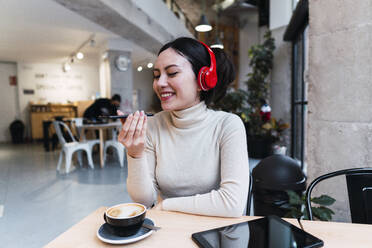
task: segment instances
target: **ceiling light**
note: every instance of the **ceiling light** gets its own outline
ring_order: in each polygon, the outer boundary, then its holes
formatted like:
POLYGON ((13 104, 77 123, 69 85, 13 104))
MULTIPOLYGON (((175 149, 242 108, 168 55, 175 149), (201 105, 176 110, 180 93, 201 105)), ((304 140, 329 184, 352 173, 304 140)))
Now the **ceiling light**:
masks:
POLYGON ((205 15, 203 14, 200 19, 199 23, 195 28, 196 31, 201 32, 207 32, 211 30, 212 30, 212 26, 209 23, 205 15))
POLYGON ((71 65, 67 62, 63 64, 63 71, 66 72, 70 71, 71 69, 71 65))
POLYGON ((148 68, 152 68, 153 66, 153 62, 152 64, 151 62, 147 64, 147 66, 148 68))
POLYGON ((143 70, 143 67, 142 66, 138 66, 137 68, 137 72, 138 70, 139 72, 143 70))
POLYGON ((220 37, 216 37, 215 43, 210 46, 211 48, 215 48, 224 49, 224 45, 223 44, 219 38, 220 37))
POLYGON ((79 52, 76 54, 76 58, 80 60, 84 58, 84 54, 81 52, 79 52))

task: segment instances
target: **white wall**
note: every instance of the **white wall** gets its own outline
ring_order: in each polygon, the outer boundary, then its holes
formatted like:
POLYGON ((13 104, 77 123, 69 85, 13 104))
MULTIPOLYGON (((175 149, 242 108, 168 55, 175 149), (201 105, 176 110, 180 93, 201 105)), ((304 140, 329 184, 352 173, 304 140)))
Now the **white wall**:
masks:
POLYGON ((272 30, 283 26, 289 25, 288 24, 292 15, 292 11, 294 3, 293 0, 271 0, 270 3, 270 19, 269 17, 270 22, 269 26, 271 31, 272 30))
POLYGON ((0 62, 0 88, 1 86, 0 95, 0 111, 1 115, 0 122, 0 142, 9 142, 11 139, 9 128, 10 123, 17 118, 17 86, 10 85, 9 78, 11 76, 17 76, 17 68, 15 63, 4 63, 0 62))
POLYGON ((27 134, 29 134, 29 115, 28 110, 29 102, 31 101, 35 103, 65 103, 74 101, 91 99, 99 90, 99 69, 98 64, 73 64, 70 72, 63 72, 61 64, 23 63, 18 63, 17 69, 18 73, 20 108, 22 115, 22 119, 28 127, 26 128, 27 134), (25 94, 24 90, 34 90, 34 94, 25 94))

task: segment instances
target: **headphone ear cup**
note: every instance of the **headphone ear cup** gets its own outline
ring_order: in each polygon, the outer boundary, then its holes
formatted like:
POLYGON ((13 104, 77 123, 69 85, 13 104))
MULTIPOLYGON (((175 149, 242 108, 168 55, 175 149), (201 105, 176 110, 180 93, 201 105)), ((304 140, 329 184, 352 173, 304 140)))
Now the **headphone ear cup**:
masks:
POLYGON ((204 73, 204 80, 205 86, 208 90, 212 89, 216 86, 217 82, 217 78, 211 71, 209 67, 208 66, 208 70, 204 73))
POLYGON ((209 88, 207 84, 206 79, 207 73, 209 69, 209 67, 205 66, 203 67, 199 70, 198 77, 198 81, 197 79, 199 87, 204 91, 210 90, 209 89, 209 88))

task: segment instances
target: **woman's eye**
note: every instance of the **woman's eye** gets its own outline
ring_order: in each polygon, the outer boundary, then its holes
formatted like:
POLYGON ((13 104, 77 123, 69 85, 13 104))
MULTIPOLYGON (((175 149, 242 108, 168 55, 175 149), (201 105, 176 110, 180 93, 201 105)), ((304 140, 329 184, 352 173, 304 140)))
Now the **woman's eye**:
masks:
POLYGON ((175 72, 171 73, 168 73, 169 78, 170 77, 172 77, 177 76, 175 75, 179 72, 175 72))
POLYGON ((153 78, 156 79, 160 78, 160 75, 153 75, 153 78))

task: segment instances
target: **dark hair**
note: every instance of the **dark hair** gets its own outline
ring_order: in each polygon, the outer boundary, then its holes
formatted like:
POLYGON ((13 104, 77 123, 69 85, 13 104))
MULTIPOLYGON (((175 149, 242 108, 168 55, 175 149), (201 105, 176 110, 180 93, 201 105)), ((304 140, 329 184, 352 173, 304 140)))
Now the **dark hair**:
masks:
POLYGON ((121 102, 121 96, 118 94, 114 94, 111 99, 112 101, 116 101, 121 102))
MULTIPOLYGON (((202 91, 200 95, 200 100, 205 102, 208 105, 213 102, 217 102, 225 96, 228 86, 235 78, 235 71, 233 65, 226 55, 222 49, 216 48, 212 48, 213 53, 214 52, 216 60, 217 75, 218 79, 216 86, 212 89, 208 91, 202 91)), ((165 50, 169 48, 173 49, 181 55, 185 57, 191 64, 194 73, 196 78, 198 77, 198 73, 200 69, 204 66, 210 66, 210 56, 206 48, 198 41, 194 39, 186 37, 182 37, 174 40, 164 45, 159 51, 158 55, 165 50)))

